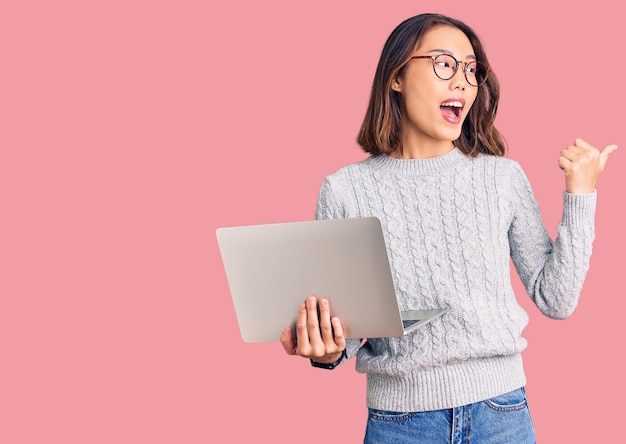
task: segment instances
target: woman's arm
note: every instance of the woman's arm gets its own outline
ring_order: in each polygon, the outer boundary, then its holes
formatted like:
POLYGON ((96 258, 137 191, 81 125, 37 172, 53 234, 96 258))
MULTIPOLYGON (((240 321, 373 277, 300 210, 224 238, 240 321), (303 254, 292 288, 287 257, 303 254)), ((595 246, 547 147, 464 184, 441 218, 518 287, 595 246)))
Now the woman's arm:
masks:
POLYGON ((617 147, 610 145, 600 152, 582 140, 577 138, 574 144, 562 151, 559 163, 565 174, 566 186, 562 219, 558 227, 558 235, 555 242, 550 239, 543 223, 536 200, 526 176, 519 166, 512 171, 511 181, 513 192, 514 215, 509 231, 509 240, 512 259, 530 297, 544 314, 552 318, 563 319, 571 315, 576 307, 588 269, 594 237, 594 220, 596 204, 595 184, 606 163, 608 156, 617 147))

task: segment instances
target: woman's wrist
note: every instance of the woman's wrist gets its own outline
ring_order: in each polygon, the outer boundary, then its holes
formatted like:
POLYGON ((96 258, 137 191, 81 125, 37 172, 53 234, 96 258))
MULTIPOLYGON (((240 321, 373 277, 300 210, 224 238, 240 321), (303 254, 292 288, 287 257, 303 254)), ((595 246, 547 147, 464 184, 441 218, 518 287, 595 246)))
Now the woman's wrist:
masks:
POLYGON ((310 358, 311 365, 314 367, 328 369, 333 369, 341 363, 346 356, 347 358, 346 348, 343 351, 336 355, 332 355, 322 361, 316 361, 310 358))

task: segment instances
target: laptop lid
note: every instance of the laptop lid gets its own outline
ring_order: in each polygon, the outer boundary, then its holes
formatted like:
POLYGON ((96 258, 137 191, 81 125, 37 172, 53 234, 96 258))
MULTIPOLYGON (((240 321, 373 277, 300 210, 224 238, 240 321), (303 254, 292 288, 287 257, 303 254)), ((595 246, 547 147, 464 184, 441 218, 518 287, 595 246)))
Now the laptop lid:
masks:
MULTIPOLYGON (((310 221, 217 228, 216 235, 242 338, 246 342, 276 342, 286 325, 295 325, 299 304, 310 294, 330 299, 331 313, 343 319, 347 338, 363 338, 401 336, 404 332, 380 221, 374 217, 310 221)), ((439 315, 438 311, 428 314, 432 316, 439 315)))

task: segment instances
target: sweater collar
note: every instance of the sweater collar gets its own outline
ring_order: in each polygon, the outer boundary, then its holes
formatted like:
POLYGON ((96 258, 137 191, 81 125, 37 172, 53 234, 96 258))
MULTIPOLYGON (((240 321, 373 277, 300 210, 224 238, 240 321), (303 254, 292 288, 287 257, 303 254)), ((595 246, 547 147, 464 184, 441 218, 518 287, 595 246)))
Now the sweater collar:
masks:
POLYGON ((367 161, 376 169, 383 169, 404 174, 429 175, 441 173, 452 169, 461 162, 469 158, 461 151, 456 147, 448 153, 436 157, 421 159, 400 159, 392 158, 384 154, 371 157, 367 161))

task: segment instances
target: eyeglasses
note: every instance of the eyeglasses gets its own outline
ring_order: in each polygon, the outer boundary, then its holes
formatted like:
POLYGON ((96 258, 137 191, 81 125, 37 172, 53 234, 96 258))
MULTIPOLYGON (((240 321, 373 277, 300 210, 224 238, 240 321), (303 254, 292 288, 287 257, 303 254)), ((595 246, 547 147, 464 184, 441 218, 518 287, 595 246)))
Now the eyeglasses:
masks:
POLYGON ((437 77, 443 80, 449 80, 455 75, 461 63, 465 64, 463 71, 468 84, 475 87, 482 85, 487 79, 490 70, 488 66, 481 62, 475 61, 466 62, 457 60, 452 56, 448 54, 439 54, 437 55, 414 56, 410 59, 432 59, 433 67, 435 73, 437 77))

